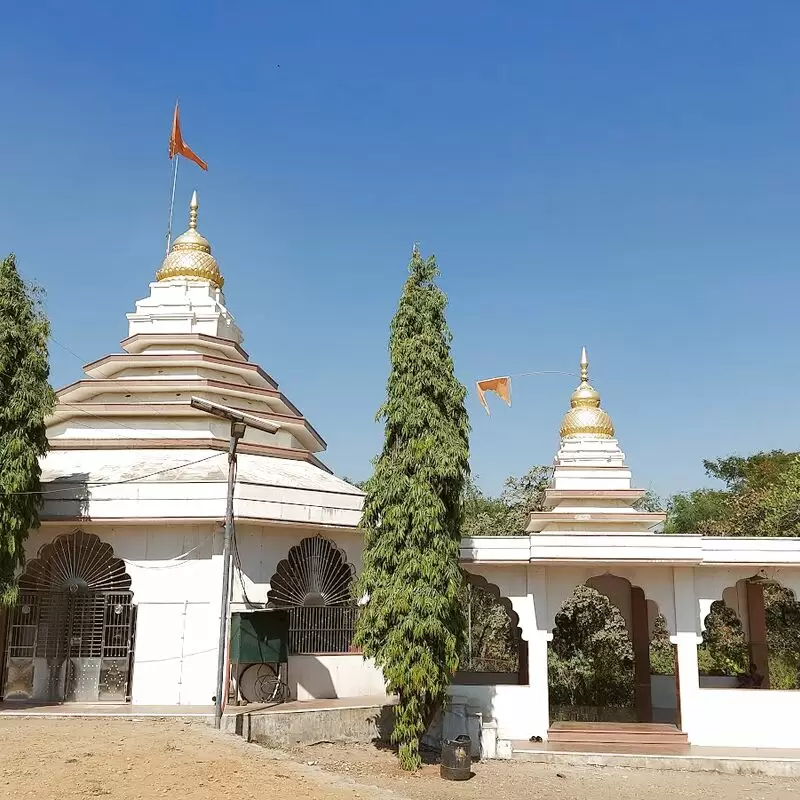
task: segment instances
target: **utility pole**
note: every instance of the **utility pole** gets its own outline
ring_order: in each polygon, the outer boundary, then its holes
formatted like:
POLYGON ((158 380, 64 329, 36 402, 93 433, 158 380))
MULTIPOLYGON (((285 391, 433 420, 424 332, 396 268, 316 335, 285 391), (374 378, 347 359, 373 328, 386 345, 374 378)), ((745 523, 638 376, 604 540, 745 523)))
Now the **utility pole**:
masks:
POLYGON ((269 433, 274 433, 279 429, 280 425, 208 400, 192 397, 190 403, 192 407, 216 417, 230 421, 230 434, 228 454, 228 478, 223 548, 223 565, 218 653, 217 680, 217 687, 215 699, 215 728, 220 729, 227 683, 225 675, 228 640, 228 621, 230 614, 230 589, 231 551, 234 532, 234 495, 236 476, 238 442, 244 437, 247 426, 269 433))

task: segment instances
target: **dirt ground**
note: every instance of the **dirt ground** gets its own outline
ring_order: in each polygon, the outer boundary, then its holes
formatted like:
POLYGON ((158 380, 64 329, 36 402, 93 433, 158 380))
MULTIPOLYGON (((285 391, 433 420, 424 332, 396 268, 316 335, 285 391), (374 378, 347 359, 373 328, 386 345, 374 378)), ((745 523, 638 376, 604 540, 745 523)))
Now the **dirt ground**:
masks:
POLYGON ((237 737, 221 734, 199 721, 107 718, 88 719, 66 718, 57 719, 0 717, 0 798, 51 800, 103 797, 121 800, 152 800, 169 795, 176 800, 217 800, 221 798, 260 800, 307 798, 314 800, 439 800, 521 800, 557 797, 561 800, 656 800, 678 797, 682 800, 775 800, 800 796, 800 781, 764 777, 606 769, 568 768, 559 773, 553 768, 534 764, 495 762, 475 765, 475 775, 469 782, 451 783, 440 780, 436 766, 427 766, 413 776, 398 770, 393 754, 370 747, 323 745, 280 753, 245 743, 237 737))

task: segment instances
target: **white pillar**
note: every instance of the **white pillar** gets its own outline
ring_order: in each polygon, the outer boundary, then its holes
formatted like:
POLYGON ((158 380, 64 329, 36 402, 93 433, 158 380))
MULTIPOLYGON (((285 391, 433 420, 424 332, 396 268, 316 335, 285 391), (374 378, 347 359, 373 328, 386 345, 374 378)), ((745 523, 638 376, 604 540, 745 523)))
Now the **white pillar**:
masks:
POLYGON ((548 725, 547 690, 547 632, 537 630, 533 595, 529 592, 526 596, 511 597, 512 606, 519 619, 519 623, 522 639, 528 643, 528 675, 527 685, 521 686, 496 687, 507 699, 502 704, 502 716, 498 716, 498 730, 499 738, 518 739, 527 739, 533 736, 545 736, 548 725))
POLYGON ((531 732, 529 736, 540 736, 546 740, 549 726, 549 701, 547 656, 548 652, 548 643, 553 639, 553 633, 546 631, 537 630, 531 632, 528 637, 529 669, 529 683, 531 692, 530 723, 531 732))
POLYGON ((677 673, 681 728, 691 743, 693 733, 698 727, 699 684, 697 646, 703 641, 699 634, 698 604, 696 598, 694 583, 694 570, 690 568, 674 568, 673 578, 676 618, 676 635, 670 637, 670 641, 677 646, 677 673))
POLYGON ((528 570, 528 589, 532 607, 529 630, 526 635, 528 643, 529 673, 529 684, 531 688, 531 703, 532 711, 530 736, 540 736, 546 740, 549 724, 548 645, 554 636, 549 629, 548 618, 547 578, 546 568, 538 566, 530 566, 528 570))

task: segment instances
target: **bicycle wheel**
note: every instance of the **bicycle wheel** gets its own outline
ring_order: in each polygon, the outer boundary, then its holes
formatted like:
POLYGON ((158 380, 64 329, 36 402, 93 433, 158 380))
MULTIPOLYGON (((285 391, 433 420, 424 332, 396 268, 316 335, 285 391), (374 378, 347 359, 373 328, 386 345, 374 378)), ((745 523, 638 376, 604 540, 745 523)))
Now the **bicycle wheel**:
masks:
POLYGON ((276 689, 280 682, 274 668, 268 664, 252 664, 241 673, 239 684, 239 691, 244 700, 249 703, 260 702, 271 702, 276 689))
POLYGON ((255 686, 256 702, 271 702, 275 700, 277 695, 280 691, 281 684, 278 675, 272 665, 268 664, 261 664, 255 682, 255 686))

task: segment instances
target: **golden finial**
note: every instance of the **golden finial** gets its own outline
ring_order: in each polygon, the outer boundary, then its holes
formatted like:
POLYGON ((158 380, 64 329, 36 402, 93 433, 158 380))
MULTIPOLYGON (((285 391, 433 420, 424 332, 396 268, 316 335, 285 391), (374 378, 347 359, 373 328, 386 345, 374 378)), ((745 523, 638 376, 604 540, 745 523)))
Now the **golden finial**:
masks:
POLYGON ((218 288, 223 286, 224 281, 215 258, 211 255, 211 246, 207 239, 197 231, 197 219, 199 204, 196 190, 192 196, 189 207, 189 228, 180 236, 175 239, 156 276, 158 282, 175 278, 184 278, 208 281, 218 288))
POLYGON ((196 189, 192 196, 189 207, 189 228, 196 231, 197 225, 197 218, 199 206, 196 189))
POLYGON ((588 383, 588 371, 589 363, 586 348, 583 346, 580 359, 580 383, 571 396, 570 403, 571 408, 564 417, 561 426, 560 433, 562 439, 570 437, 583 436, 598 438, 613 438, 615 434, 613 423, 609 415, 600 406, 600 394, 588 383))

